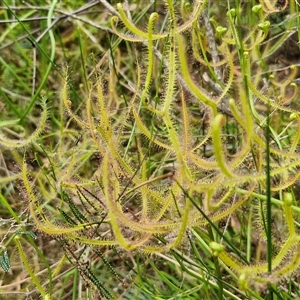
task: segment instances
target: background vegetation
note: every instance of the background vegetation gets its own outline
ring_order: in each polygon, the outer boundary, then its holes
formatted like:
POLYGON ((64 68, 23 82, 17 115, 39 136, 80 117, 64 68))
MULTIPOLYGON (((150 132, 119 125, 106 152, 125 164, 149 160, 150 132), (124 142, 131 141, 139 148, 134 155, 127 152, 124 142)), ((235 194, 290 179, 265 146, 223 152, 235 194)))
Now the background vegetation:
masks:
POLYGON ((300 255, 299 214, 299 155, 300 123, 298 86, 299 82, 299 3, 295 1, 125 1, 121 5, 114 1, 3 1, 0 8, 1 85, 0 90, 0 183, 1 275, 0 298, 13 299, 298 299, 300 292, 297 273, 300 255))

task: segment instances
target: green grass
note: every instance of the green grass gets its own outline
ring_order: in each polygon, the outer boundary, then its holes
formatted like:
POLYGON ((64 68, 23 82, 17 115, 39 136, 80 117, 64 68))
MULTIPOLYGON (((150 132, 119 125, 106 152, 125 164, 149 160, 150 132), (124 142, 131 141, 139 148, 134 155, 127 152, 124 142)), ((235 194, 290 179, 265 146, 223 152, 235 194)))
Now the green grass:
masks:
POLYGON ((299 299, 298 275, 300 251, 299 216, 299 164, 300 118, 297 61, 300 53, 297 45, 299 34, 298 2, 292 0, 286 7, 278 1, 269 0, 258 3, 254 1, 152 1, 128 1, 128 6, 104 1, 28 1, 33 7, 2 0, 0 11, 0 75, 0 210, 1 250, 0 297, 11 299, 214 299, 299 299))

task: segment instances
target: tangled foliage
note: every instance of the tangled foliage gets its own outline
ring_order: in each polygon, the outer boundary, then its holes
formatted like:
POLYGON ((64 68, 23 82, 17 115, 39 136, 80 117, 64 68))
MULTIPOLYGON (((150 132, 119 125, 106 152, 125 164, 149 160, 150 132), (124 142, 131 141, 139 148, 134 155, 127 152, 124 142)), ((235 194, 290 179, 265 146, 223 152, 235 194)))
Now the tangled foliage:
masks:
MULTIPOLYGON (((186 238, 186 233, 193 228, 211 225, 250 208, 255 210, 254 225, 263 241, 268 239, 268 200, 283 213, 281 240, 271 234, 274 245, 272 261, 245 261, 235 257, 218 241, 210 241, 211 252, 238 276, 240 287, 246 290, 253 284, 265 285, 292 273, 298 268, 300 252, 300 236, 297 230, 296 219, 300 210, 293 189, 300 175, 299 141, 300 137, 300 112, 296 103, 298 88, 294 81, 298 69, 292 65, 283 79, 266 67, 265 62, 293 32, 294 18, 284 21, 285 31, 274 39, 268 39, 272 28, 271 17, 286 8, 276 5, 277 1, 261 1, 249 11, 257 22, 246 29, 239 27, 237 15, 244 12, 233 9, 226 11, 226 24, 219 24, 215 19, 208 20, 206 9, 207 1, 197 1, 192 5, 174 6, 173 1, 169 0, 165 4, 169 23, 165 32, 156 31, 161 17, 155 12, 149 16, 147 30, 142 30, 128 17, 121 4, 117 5, 118 16, 111 17, 111 26, 116 35, 133 47, 140 47, 144 51, 137 60, 135 78, 130 78, 124 85, 130 92, 131 98, 123 93, 124 87, 116 86, 117 78, 114 71, 121 72, 124 62, 117 51, 113 61, 108 57, 99 68, 81 106, 75 107, 69 95, 69 80, 66 74, 61 93, 61 120, 63 129, 57 137, 55 148, 47 149, 48 171, 32 175, 25 161, 22 167, 23 181, 28 196, 31 215, 38 230, 67 242, 76 242, 91 246, 117 246, 129 251, 137 250, 149 254, 169 251, 180 246, 186 238), (36 191, 46 183, 49 189, 47 209, 36 191), (33 189, 32 177, 36 183, 33 189), (195 73, 195 65, 200 69, 195 73)), ((47 108, 43 101, 43 117, 37 131, 29 140, 11 141, 1 134, 0 141, 5 148, 25 147, 40 135, 46 123, 47 108)), ((291 17, 295 10, 295 3, 289 6, 291 17)))

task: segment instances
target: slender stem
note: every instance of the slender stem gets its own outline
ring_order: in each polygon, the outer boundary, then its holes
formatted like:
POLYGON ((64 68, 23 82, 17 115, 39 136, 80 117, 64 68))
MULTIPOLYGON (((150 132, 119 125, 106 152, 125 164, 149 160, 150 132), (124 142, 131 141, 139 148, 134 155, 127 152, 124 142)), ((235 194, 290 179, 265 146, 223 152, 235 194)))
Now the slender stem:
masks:
POLYGON ((267 219, 266 217, 267 225, 266 227, 267 231, 267 249, 268 257, 267 255, 268 268, 268 272, 271 273, 272 271, 272 219, 271 221, 272 217, 271 211, 272 207, 271 196, 271 185, 270 164, 271 166, 270 157, 270 126, 269 109, 269 105, 268 108, 267 122, 266 131, 266 184, 267 206, 267 219))

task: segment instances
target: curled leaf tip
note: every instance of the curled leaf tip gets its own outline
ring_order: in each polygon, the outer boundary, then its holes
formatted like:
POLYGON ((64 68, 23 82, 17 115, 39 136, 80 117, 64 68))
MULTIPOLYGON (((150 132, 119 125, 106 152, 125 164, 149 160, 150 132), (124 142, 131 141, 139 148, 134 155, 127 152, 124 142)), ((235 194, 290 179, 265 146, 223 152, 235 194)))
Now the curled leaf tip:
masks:
POLYGON ((262 6, 259 4, 260 5, 256 5, 252 7, 252 11, 257 14, 262 10, 262 6))

